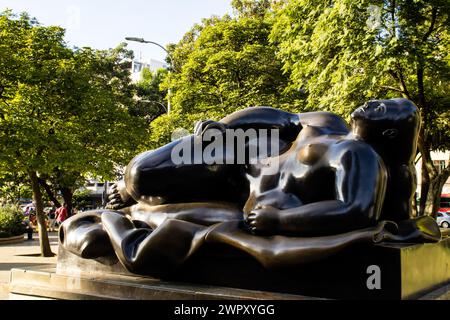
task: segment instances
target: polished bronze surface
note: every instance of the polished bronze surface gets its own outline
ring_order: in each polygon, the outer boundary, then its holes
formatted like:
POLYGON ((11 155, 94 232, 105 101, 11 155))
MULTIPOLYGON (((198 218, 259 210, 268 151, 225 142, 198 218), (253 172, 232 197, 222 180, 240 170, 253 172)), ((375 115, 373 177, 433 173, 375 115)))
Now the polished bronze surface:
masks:
MULTIPOLYGON (((356 244, 371 245, 385 241, 394 242, 436 242, 442 237, 433 218, 410 219, 412 199, 415 188, 415 173, 413 163, 416 148, 420 117, 417 107, 405 98, 369 102, 352 113, 351 131, 340 116, 325 112, 294 114, 267 107, 255 107, 239 111, 217 122, 210 120, 197 124, 194 134, 171 143, 156 150, 146 152, 135 157, 127 167, 124 180, 112 188, 108 209, 79 214, 66 221, 60 230, 60 242, 69 251, 84 258, 107 259, 115 255, 128 270, 134 273, 161 276, 177 272, 190 257, 206 244, 218 244, 229 246, 253 257, 266 268, 279 268, 305 264, 326 258, 356 244), (224 162, 212 163, 174 163, 172 151, 183 143, 195 149, 199 137, 203 137, 214 129, 225 134, 230 129, 278 129, 278 153, 271 149, 265 161, 252 162, 250 156, 242 163, 227 161, 236 156, 235 150, 223 149, 224 162)), ((246 141, 246 151, 254 141, 246 141)))

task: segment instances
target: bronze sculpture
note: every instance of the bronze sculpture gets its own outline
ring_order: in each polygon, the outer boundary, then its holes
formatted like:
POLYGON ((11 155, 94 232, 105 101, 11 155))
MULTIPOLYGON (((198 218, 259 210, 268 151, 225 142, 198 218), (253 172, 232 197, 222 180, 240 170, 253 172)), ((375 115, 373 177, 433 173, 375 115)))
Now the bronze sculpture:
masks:
MULTIPOLYGON (((156 150, 140 154, 127 165, 124 181, 113 187, 107 210, 95 211, 78 215, 65 222, 60 231, 61 244, 68 250, 84 258, 99 258, 116 254, 121 263, 131 272, 158 276, 168 274, 178 268, 204 244, 218 243, 233 247, 252 256, 267 268, 291 266, 325 258, 353 244, 389 241, 424 242, 440 240, 440 231, 433 219, 426 217, 410 219, 412 200, 415 188, 413 158, 415 154, 420 118, 416 106, 405 98, 369 102, 353 112, 351 132, 343 119, 331 113, 317 112, 294 114, 266 107, 249 108, 235 113, 217 122, 207 121, 197 125, 195 134, 173 142, 156 150), (172 157, 174 149, 182 143, 194 145, 197 138, 214 129, 224 133, 227 129, 278 129, 279 152, 267 155, 264 163, 252 163, 248 158, 241 164, 224 162, 209 164, 193 162, 175 165, 172 157)), ((234 157, 235 153, 225 148, 223 158, 234 157)))

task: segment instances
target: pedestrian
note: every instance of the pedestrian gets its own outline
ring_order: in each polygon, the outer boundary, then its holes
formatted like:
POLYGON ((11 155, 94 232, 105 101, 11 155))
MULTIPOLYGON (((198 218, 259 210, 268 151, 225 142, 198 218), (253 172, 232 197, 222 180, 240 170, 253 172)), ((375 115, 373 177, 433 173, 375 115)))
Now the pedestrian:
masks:
POLYGON ((58 224, 58 226, 67 219, 68 216, 67 205, 66 203, 63 203, 63 206, 59 207, 56 211, 56 220, 58 224))
POLYGON ((50 232, 54 230, 55 229, 56 221, 56 211, 54 207, 53 207, 49 210, 48 214, 48 218, 50 223, 49 224, 49 230, 50 232))
POLYGON ((33 240, 33 226, 31 221, 30 220, 30 216, 23 221, 23 223, 25 231, 27 234, 27 239, 29 240, 33 240))

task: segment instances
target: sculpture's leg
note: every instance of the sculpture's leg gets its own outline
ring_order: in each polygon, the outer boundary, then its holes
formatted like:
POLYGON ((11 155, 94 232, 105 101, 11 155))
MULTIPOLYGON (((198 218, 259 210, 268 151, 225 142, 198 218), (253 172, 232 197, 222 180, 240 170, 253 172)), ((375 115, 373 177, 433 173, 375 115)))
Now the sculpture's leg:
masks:
POLYGON ((143 222, 153 229, 157 228, 166 220, 171 219, 182 220, 200 225, 207 226, 226 221, 237 220, 243 220, 243 213, 238 207, 232 204, 208 202, 200 202, 198 203, 186 203, 168 204, 151 206, 143 204, 139 204, 133 207, 130 213, 132 221, 136 223, 136 221, 143 222))
POLYGON ((170 219, 161 224, 156 230, 141 228, 135 228, 134 224, 125 216, 115 213, 101 215, 104 228, 108 234, 119 261, 131 272, 144 275, 149 275, 161 277, 168 274, 179 266, 204 242, 204 238, 209 228, 184 221, 170 219))
POLYGON ((387 222, 381 222, 375 227, 331 236, 313 237, 298 237, 276 236, 265 237, 261 236, 256 236, 247 231, 242 229, 241 222, 225 222, 213 227, 206 237, 206 242, 227 244, 251 255, 262 264, 265 268, 273 268, 299 265, 321 259, 336 253, 348 246, 357 243, 378 243, 390 236, 389 230, 395 230, 397 225, 387 222))
MULTIPOLYGON (((114 254, 114 251, 110 242, 107 234, 104 230, 101 223, 101 216, 105 211, 107 215, 113 211, 97 210, 78 214, 67 219, 61 226, 59 230, 59 239, 62 246, 69 251, 83 258, 93 259, 114 254)), ((121 215, 120 211, 115 213, 121 215)))

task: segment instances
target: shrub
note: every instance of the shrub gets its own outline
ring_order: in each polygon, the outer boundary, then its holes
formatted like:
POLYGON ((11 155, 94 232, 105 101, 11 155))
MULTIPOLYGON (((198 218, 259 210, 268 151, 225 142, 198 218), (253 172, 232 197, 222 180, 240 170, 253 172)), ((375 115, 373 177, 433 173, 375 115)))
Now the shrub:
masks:
POLYGON ((0 207, 0 238, 5 238, 19 235, 24 233, 23 214, 20 209, 16 206, 9 205, 0 207))
POLYGON ((73 207, 77 208, 77 209, 81 208, 85 208, 92 204, 91 192, 89 190, 85 189, 83 190, 76 190, 73 195, 72 203, 73 207))

